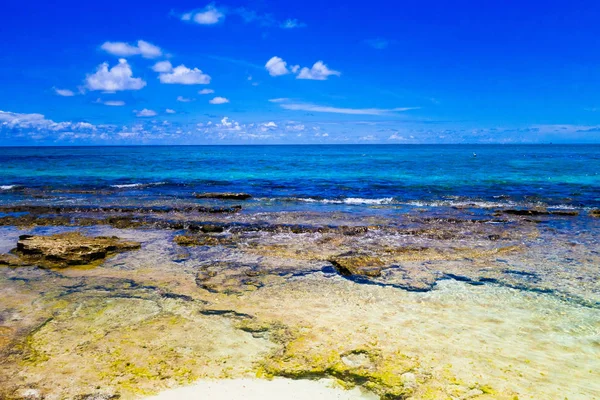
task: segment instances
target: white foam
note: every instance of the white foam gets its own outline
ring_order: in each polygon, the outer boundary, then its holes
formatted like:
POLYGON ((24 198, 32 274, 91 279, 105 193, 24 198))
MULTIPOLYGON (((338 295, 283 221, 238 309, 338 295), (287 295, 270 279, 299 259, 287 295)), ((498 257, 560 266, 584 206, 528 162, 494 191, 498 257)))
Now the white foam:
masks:
POLYGON ((348 198, 344 200, 345 205, 346 204, 388 204, 392 203, 394 199, 390 197, 390 198, 373 199, 357 198, 348 198))
POLYGON ((141 187, 156 186, 166 184, 166 182, 158 182, 154 183, 139 183, 127 184, 115 185, 111 185, 111 187, 118 188, 130 188, 141 187))
POLYGON ((0 185, 0 190, 10 190, 14 189, 17 185, 0 185))
POLYGON ((332 380, 324 379, 318 381, 306 380, 295 380, 283 378, 277 378, 270 380, 266 380, 245 378, 246 379, 202 380, 191 386, 168 390, 157 395, 147 398, 147 400, 203 400, 207 399, 216 400, 278 400, 282 399, 297 400, 375 400, 380 397, 358 388, 351 390, 344 390, 332 380))
POLYGON ((370 199, 364 198, 357 198, 335 199, 324 199, 302 198, 295 198, 294 200, 305 202, 313 203, 334 204, 357 204, 390 204, 395 200, 391 198, 370 199))

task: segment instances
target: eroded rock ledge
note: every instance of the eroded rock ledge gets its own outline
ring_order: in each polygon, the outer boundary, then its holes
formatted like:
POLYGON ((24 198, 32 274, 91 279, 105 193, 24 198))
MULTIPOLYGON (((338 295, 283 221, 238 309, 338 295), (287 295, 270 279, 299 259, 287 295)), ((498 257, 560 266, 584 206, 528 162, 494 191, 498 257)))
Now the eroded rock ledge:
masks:
POLYGON ((12 255, 0 255, 0 265, 16 266, 35 265, 44 268, 62 268, 79 265, 88 265, 92 263, 122 252, 139 249, 141 246, 139 242, 129 241, 124 241, 115 236, 109 237, 102 236, 94 237, 85 236, 78 232, 71 232, 47 236, 37 235, 20 235, 16 248, 11 251, 12 255))

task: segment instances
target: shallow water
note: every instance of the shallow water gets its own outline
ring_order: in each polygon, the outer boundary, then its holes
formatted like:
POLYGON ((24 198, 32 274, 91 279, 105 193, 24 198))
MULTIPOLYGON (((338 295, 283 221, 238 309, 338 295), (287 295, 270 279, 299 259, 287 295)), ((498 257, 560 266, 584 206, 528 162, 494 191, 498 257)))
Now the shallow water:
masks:
POLYGON ((68 230, 141 242, 142 249, 114 255, 94 265, 49 269, 30 266, 0 269, 0 398, 137 399, 163 392, 163 396, 204 396, 213 391, 237 394, 247 384, 247 396, 261 389, 276 396, 282 390, 305 390, 312 398, 485 399, 600 399, 600 220, 589 211, 599 205, 600 146, 564 146, 293 146, 280 148, 252 147, 9 149, 0 153, 0 254, 12 250, 22 234, 51 235, 68 230), (249 192, 255 198, 245 201, 195 199, 193 192, 224 191, 249 192), (363 274, 340 268, 338 258, 349 255, 370 260, 378 270, 363 274), (68 207, 77 204, 123 206, 110 209, 68 207), (224 211, 197 208, 240 205, 242 210, 224 211), (67 206, 45 210, 26 206, 57 204, 67 206), (322 384, 334 380, 335 390, 322 384), (25 206, 15 211, 7 207, 18 204, 25 206))

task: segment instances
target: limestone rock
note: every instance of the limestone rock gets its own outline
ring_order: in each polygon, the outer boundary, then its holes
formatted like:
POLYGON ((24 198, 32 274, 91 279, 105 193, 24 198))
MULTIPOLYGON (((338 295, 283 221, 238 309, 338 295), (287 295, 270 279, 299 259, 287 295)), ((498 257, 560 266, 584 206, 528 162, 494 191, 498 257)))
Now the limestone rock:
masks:
POLYGON ((124 241, 117 237, 105 237, 101 236, 95 237, 84 236, 79 232, 72 232, 47 236, 37 235, 20 235, 17 245, 11 252, 17 256, 23 264, 32 265, 37 265, 43 268, 63 268, 75 265, 86 265, 98 260, 101 260, 118 253, 141 248, 140 242, 124 241))
POLYGON ((329 260, 340 274, 348 276, 351 275, 362 275, 372 277, 377 277, 381 275, 381 271, 384 266, 384 262, 378 257, 363 253, 349 252, 337 256, 331 257, 329 260))

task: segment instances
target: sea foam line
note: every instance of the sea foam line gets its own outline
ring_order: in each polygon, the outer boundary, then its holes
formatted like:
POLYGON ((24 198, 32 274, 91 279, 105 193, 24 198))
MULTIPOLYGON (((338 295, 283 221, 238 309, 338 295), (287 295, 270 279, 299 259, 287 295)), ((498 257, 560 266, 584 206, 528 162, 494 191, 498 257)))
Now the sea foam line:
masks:
POLYGON ((143 183, 123 184, 119 184, 111 185, 111 187, 116 188, 131 188, 140 187, 157 186, 166 184, 166 182, 157 182, 153 183, 143 183))

